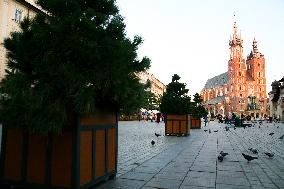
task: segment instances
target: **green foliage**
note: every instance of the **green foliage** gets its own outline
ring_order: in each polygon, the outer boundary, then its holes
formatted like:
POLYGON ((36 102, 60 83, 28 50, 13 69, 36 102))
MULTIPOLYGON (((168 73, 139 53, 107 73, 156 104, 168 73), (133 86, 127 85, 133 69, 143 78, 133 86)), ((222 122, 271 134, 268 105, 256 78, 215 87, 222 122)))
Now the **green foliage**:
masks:
POLYGON ((198 93, 197 93, 192 96, 194 96, 192 104, 192 115, 196 118, 200 118, 208 114, 207 110, 201 105, 202 101, 203 101, 198 93))
POLYGON ((19 32, 12 33, 10 38, 4 40, 4 45, 7 50, 8 66, 6 77, 0 83, 1 101, 1 114, 4 124, 18 126, 33 132, 37 132, 60 131, 68 118, 70 111, 77 115, 94 112, 99 108, 115 111, 133 111, 142 106, 144 101, 146 85, 140 83, 136 73, 144 71, 150 67, 150 60, 146 57, 139 61, 137 57, 137 50, 143 41, 141 37, 135 36, 133 40, 126 37, 125 25, 114 0, 38 0, 38 4, 47 14, 41 12, 32 20, 26 18, 21 24, 21 28, 19 32))
POLYGON ((180 77, 176 74, 175 73, 172 77, 172 82, 167 85, 167 87, 166 91, 162 97, 161 100, 160 109, 162 113, 173 114, 187 114, 191 112, 191 99, 189 95, 188 97, 188 89, 186 89, 186 84, 184 83, 180 83, 179 81, 180 77))
POLYGON ((144 106, 143 107, 144 109, 149 110, 159 110, 159 100, 160 98, 156 96, 151 91, 147 91, 146 96, 146 101, 144 106))

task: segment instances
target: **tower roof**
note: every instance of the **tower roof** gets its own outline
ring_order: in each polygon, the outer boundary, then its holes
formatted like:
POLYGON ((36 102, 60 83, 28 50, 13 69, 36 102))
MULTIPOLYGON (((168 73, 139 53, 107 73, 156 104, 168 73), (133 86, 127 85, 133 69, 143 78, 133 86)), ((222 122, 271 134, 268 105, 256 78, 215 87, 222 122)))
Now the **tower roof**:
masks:
POLYGON ((238 30, 236 22, 234 22, 233 27, 233 34, 230 38, 229 44, 230 46, 241 45, 242 47, 243 40, 241 38, 241 32, 239 31, 238 30))

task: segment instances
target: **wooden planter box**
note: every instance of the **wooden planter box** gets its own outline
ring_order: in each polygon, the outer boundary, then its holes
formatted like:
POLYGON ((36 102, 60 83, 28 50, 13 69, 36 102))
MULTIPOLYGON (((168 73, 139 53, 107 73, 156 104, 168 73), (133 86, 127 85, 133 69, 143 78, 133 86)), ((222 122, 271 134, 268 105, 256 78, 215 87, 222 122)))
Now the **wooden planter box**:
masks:
POLYGON ((191 129, 190 123, 190 115, 186 114, 185 115, 181 115, 167 114, 165 118, 165 134, 167 135, 171 135, 188 136, 190 133, 190 127, 191 129))
POLYGON ((81 189, 90 187, 101 181, 115 176, 117 171, 117 141, 118 135, 117 131, 118 123, 116 114, 110 114, 101 113, 90 116, 86 116, 79 119, 72 127, 68 127, 60 134, 51 134, 46 135, 38 134, 31 134, 24 132, 20 129, 7 127, 3 126, 3 135, 0 164, 0 183, 9 185, 22 186, 30 188, 47 189, 81 189))
POLYGON ((191 123, 191 127, 189 128, 194 129, 200 129, 201 127, 201 119, 199 118, 195 118, 191 117, 190 121, 191 123))

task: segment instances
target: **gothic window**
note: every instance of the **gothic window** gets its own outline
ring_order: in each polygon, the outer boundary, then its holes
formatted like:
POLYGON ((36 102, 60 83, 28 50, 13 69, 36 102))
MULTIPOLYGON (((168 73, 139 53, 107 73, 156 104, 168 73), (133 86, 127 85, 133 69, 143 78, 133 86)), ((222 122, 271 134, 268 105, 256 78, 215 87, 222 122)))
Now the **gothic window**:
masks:
POLYGON ((242 89, 241 85, 239 88, 240 92, 242 89))
POLYGON ((241 68, 241 64, 239 64, 239 68, 241 68))
POLYGON ((241 72, 239 72, 239 76, 241 76, 241 72))
POLYGON ((258 76, 261 77, 261 72, 260 73, 259 71, 258 76))
POLYGON ((260 63, 258 63, 258 67, 260 67, 260 63))

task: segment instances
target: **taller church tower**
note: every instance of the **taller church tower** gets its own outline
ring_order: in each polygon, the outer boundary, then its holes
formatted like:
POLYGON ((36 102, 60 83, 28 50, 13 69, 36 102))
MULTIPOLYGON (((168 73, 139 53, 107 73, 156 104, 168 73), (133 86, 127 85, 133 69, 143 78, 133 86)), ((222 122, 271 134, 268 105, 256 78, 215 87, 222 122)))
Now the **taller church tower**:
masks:
POLYGON ((241 33, 237 30, 237 26, 235 21, 234 23, 233 30, 233 34, 230 38, 229 44, 230 48, 230 58, 228 62, 228 91, 229 93, 227 102, 228 106, 228 111, 231 112, 241 112, 245 110, 246 108, 245 99, 247 95, 246 92, 246 66, 245 61, 243 57, 243 41, 241 37, 241 33))

